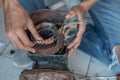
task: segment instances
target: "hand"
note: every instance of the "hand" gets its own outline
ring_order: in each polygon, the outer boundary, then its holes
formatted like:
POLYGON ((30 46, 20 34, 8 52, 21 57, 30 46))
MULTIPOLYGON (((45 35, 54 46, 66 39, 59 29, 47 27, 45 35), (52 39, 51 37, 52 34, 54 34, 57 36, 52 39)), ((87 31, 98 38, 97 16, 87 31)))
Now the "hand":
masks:
MULTIPOLYGON (((5 22, 6 26, 6 33, 13 45, 18 48, 21 49, 29 51, 33 53, 35 53, 35 51, 32 47, 36 44, 35 43, 30 41, 25 31, 25 30, 29 30, 32 34, 36 40, 40 40, 42 39, 39 35, 35 28, 34 27, 33 23, 28 14, 23 8, 20 4, 16 3, 15 4, 11 3, 12 4, 13 4, 12 6, 4 5, 5 22)), ((8 0, 7 0, 8 2, 10 1, 8 0)))
POLYGON ((0 0, 0 7, 2 7, 2 0, 0 0))
MULTIPOLYGON (((68 55, 69 57, 73 52, 80 44, 82 37, 83 34, 85 30, 86 25, 85 24, 81 24, 80 26, 79 24, 79 29, 77 34, 76 37, 72 43, 67 46, 68 50, 69 48, 68 55)), ((68 19, 73 18, 71 17, 77 16, 78 20, 79 21, 83 21, 84 16, 86 12, 82 6, 78 5, 79 6, 74 6, 67 14, 65 17, 68 19)))

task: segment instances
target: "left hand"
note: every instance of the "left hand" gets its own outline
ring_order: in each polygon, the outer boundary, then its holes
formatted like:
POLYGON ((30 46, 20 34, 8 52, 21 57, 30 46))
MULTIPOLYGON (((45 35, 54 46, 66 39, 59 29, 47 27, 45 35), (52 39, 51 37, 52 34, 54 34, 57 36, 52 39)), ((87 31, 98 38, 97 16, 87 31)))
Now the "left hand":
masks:
MULTIPOLYGON (((67 48, 69 49, 68 54, 69 57, 76 49, 80 44, 82 37, 83 33, 85 32, 86 24, 83 23, 83 24, 79 26, 79 29, 77 34, 76 37, 73 42, 68 45, 67 48)), ((69 19, 75 16, 77 16, 78 20, 79 21, 83 21, 84 16, 86 12, 83 8, 82 6, 78 5, 79 6, 74 6, 67 14, 65 17, 67 19, 69 19)))

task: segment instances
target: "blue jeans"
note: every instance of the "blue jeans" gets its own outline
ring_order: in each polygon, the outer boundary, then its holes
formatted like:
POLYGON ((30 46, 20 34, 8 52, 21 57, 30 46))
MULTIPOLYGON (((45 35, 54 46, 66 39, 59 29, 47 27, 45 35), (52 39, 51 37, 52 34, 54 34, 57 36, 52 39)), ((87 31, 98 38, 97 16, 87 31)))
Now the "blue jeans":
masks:
POLYGON ((39 9, 43 9, 46 8, 44 4, 44 0, 19 0, 21 4, 25 9, 28 13, 30 13, 34 11, 39 9))
POLYGON ((118 62, 118 60, 116 54, 113 53, 113 49, 115 46, 120 44, 120 14, 120 0, 100 0, 100 2, 99 2, 90 9, 89 12, 92 18, 94 23, 95 23, 95 26, 89 25, 87 25, 86 32, 85 32, 83 37, 82 39, 81 46, 80 44, 79 48, 87 53, 92 56, 96 58, 102 62, 102 63, 106 64, 110 68, 117 71, 118 72, 120 72, 120 66, 118 62))
MULTIPOLYGON (((115 71, 120 72, 120 67, 118 63, 118 60, 116 54, 113 54, 113 51, 112 51, 115 46, 120 44, 120 12, 120 0, 100 0, 100 2, 99 2, 90 9, 89 12, 92 18, 95 25, 93 26, 89 24, 87 26, 86 30, 82 39, 81 44, 78 48, 90 55, 96 58, 108 66, 112 69, 117 70, 115 71)), ((29 12, 31 12, 35 10, 45 8, 44 4, 44 0, 20 0, 21 3, 25 9, 29 12)))

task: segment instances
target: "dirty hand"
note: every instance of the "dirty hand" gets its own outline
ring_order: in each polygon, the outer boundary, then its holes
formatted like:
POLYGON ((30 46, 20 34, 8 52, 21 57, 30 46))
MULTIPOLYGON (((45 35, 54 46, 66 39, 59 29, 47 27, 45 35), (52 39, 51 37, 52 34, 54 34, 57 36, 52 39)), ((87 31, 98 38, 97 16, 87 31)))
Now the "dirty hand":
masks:
POLYGON ((17 0, 11 0, 13 1, 9 0, 3 0, 7 2, 4 2, 4 9, 5 19, 6 29, 6 33, 13 45, 18 48, 21 49, 29 51, 33 53, 35 53, 35 51, 32 47, 36 44, 35 43, 30 41, 25 31, 25 30, 29 30, 32 34, 36 40, 41 40, 42 38, 40 37, 38 33, 34 27, 33 23, 28 14, 19 3, 17 0))
MULTIPOLYGON (((79 29, 77 34, 76 37, 73 42, 68 45, 67 47, 69 51, 68 52, 68 56, 70 56, 73 52, 80 44, 82 36, 85 30, 86 25, 84 23, 80 25, 79 24, 79 29)), ((74 6, 67 14, 65 17, 67 18, 65 19, 69 19, 75 16, 77 16, 79 22, 80 20, 80 22, 83 21, 84 16, 86 12, 82 6, 78 5, 79 6, 74 6)))

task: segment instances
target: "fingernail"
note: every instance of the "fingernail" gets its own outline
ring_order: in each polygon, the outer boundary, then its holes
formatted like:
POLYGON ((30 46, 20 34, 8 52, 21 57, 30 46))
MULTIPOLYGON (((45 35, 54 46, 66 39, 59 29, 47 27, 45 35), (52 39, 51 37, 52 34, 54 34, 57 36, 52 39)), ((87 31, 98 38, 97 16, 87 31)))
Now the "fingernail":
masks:
POLYGON ((42 38, 38 38, 38 40, 42 41, 44 39, 42 38))
POLYGON ((72 47, 70 46, 66 47, 69 49, 72 47))
POLYGON ((68 49, 70 49, 69 45, 67 48, 68 49))
POLYGON ((35 53, 36 52, 33 48, 32 52, 35 53))
POLYGON ((67 19, 69 19, 69 14, 68 14, 64 17, 67 19))

